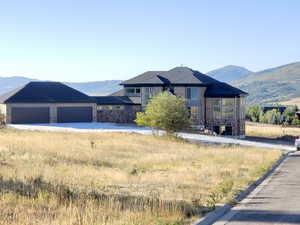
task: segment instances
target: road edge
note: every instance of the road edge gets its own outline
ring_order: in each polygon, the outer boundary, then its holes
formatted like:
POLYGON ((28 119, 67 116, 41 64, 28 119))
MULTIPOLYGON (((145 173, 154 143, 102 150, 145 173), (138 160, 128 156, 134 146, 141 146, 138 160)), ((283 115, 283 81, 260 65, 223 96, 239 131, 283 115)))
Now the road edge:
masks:
MULTIPOLYGON (((286 153, 277 160, 273 165, 263 176, 259 178, 254 182, 247 188, 234 198, 235 202, 240 202, 244 199, 252 192, 278 168, 281 164, 290 154, 295 152, 296 151, 292 151, 286 153)), ((194 225, 210 225, 212 224, 222 217, 231 210, 231 208, 235 206, 235 205, 228 204, 224 204, 224 205, 207 214, 206 216, 191 224, 194 225)))

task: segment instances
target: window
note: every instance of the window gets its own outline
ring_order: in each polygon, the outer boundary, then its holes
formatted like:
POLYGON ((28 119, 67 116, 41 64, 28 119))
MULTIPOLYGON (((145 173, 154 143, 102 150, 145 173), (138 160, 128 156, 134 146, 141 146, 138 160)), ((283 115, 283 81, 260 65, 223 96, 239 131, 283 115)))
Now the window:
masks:
POLYGON ((213 99, 212 100, 212 104, 213 118, 216 119, 230 119, 234 118, 235 99, 233 98, 215 98, 213 99))
POLYGON ((145 88, 146 95, 148 98, 152 98, 153 96, 153 88, 152 87, 149 87, 145 88))
POLYGON ((122 105, 117 105, 113 108, 116 110, 124 110, 124 106, 122 105))
POLYGON ((196 123, 199 122, 200 112, 200 108, 196 106, 191 106, 190 108, 189 106, 190 117, 192 121, 192 122, 196 123))
POLYGON ((126 88, 126 93, 129 94, 140 94, 140 88, 126 88))
POLYGON ((196 87, 190 87, 192 88, 187 88, 187 99, 192 100, 199 100, 200 98, 200 89, 196 87))
POLYGON ((135 93, 135 89, 133 88, 127 88, 126 91, 127 94, 134 94, 135 93))
POLYGON ((219 98, 216 98, 212 99, 212 104, 213 118, 216 119, 221 119, 221 99, 219 98))
POLYGON ((113 108, 113 106, 109 105, 100 105, 102 106, 97 106, 97 110, 112 110, 113 108))
POLYGON ((234 118, 234 111, 235 99, 233 98, 223 98, 222 101, 222 114, 223 118, 228 119, 234 118))

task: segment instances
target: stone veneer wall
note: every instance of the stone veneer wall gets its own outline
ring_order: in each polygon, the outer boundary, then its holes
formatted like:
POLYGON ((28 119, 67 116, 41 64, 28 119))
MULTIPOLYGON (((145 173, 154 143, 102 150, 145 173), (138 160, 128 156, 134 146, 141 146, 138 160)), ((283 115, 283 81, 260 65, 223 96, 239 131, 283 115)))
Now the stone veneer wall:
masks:
POLYGON ((97 114, 97 118, 98 122, 103 122, 122 123, 134 123, 134 121, 136 118, 136 113, 141 111, 141 106, 137 105, 125 105, 123 110, 119 110, 115 109, 110 110, 104 109, 106 110, 98 110, 97 114))
MULTIPOLYGON (((234 98, 234 116, 231 118, 226 118, 222 117, 220 118, 215 118, 213 112, 213 104, 212 100, 215 98, 206 98, 206 122, 205 126, 212 131, 214 126, 231 126, 232 128, 233 136, 241 136, 245 135, 245 119, 244 106, 245 108, 244 102, 244 98, 242 97, 238 97, 234 98)), ((222 112, 222 107, 221 110, 222 112)))

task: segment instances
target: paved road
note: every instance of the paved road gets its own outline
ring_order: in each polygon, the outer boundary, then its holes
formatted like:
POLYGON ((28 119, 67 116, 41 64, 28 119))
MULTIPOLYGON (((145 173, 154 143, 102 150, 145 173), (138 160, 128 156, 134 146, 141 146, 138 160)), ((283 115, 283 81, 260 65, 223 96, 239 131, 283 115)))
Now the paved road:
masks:
POLYGON ((217 222, 214 225, 268 225, 273 224, 288 225, 300 224, 300 153, 292 153, 289 157, 285 159, 281 165, 260 185, 245 199, 217 222))
MULTIPOLYGON (((137 133, 145 135, 151 135, 152 133, 151 129, 142 127, 128 126, 122 126, 110 123, 70 123, 64 124, 61 123, 57 124, 45 124, 23 125, 7 125, 16 129, 35 130, 53 131, 74 132, 118 132, 137 133)), ((197 134, 179 133, 179 136, 190 141, 198 143, 202 143, 229 144, 237 144, 245 146, 261 147, 263 148, 278 149, 286 151, 295 151, 295 146, 286 145, 275 143, 274 144, 270 143, 261 142, 225 137, 213 136, 197 134)), ((164 132, 159 132, 160 135, 164 132)))

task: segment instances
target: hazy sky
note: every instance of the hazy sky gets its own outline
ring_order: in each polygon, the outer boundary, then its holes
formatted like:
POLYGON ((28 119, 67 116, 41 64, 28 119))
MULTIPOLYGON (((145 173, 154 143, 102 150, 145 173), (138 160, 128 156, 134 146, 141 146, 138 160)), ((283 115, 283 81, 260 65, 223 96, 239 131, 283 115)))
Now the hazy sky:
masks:
POLYGON ((102 0, 35 0, 0 0, 0 76, 11 76, 16 75, 42 79, 47 79, 65 81, 84 81, 118 79, 126 79, 148 70, 167 70, 182 64, 202 72, 206 72, 230 64, 242 66, 255 71, 300 60, 300 0, 294 0, 154 0, 102 0))

